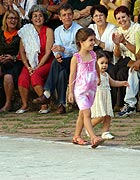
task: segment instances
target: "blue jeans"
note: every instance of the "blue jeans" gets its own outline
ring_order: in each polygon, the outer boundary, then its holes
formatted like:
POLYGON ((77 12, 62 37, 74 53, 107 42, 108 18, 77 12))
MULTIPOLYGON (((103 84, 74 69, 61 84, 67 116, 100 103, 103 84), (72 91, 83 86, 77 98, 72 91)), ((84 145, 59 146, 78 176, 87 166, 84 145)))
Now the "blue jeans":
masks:
POLYGON ((130 86, 126 88, 126 94, 124 100, 126 103, 130 105, 130 107, 135 107, 136 103, 137 103, 137 99, 136 96, 139 91, 140 74, 140 72, 136 71, 129 72, 131 71, 129 69, 128 81, 129 85, 130 86))
POLYGON ((50 71, 48 77, 44 86, 44 89, 50 91, 51 93, 52 94, 55 90, 56 89, 58 96, 58 103, 61 104, 65 104, 66 102, 66 93, 69 76, 70 70, 70 65, 71 57, 67 58, 63 58, 63 62, 59 63, 56 59, 53 60, 50 71))

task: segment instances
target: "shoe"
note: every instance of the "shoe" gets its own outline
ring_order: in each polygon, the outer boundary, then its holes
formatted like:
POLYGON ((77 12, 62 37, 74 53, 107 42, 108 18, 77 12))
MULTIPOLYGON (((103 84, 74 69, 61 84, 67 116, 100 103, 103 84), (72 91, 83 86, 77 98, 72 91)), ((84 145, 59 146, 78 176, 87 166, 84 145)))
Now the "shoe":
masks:
POLYGON ((42 114, 46 114, 50 112, 50 108, 49 108, 45 110, 39 110, 39 113, 42 114))
POLYGON ((136 108, 134 107, 130 107, 129 104, 125 104, 121 111, 119 113, 118 111, 118 116, 121 117, 126 117, 132 114, 135 114, 136 112, 136 108))
POLYGON ((88 141, 84 140, 80 137, 73 137, 72 143, 74 144, 81 145, 89 145, 90 143, 88 141))
POLYGON ((66 109, 63 104, 60 104, 58 107, 57 112, 58 114, 62 114, 66 113, 66 109))
POLYGON ((101 136, 104 140, 108 140, 116 138, 114 136, 109 133, 111 132, 105 132, 101 134, 103 135, 101 136))
POLYGON ((47 98, 46 97, 44 94, 39 97, 33 100, 33 103, 40 104, 49 104, 49 100, 51 99, 47 98))
POLYGON ((15 112, 17 114, 22 114, 28 111, 28 109, 20 109, 15 112))
POLYGON ((105 140, 103 138, 96 136, 96 137, 92 139, 91 143, 91 147, 94 149, 98 146, 102 144, 105 140))

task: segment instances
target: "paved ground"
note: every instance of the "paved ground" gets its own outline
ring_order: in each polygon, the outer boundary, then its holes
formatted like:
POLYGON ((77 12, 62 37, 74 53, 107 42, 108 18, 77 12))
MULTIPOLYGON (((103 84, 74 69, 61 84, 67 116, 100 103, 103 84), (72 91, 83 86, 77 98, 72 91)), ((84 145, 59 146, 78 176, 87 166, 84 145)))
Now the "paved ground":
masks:
POLYGON ((126 148, 122 148, 106 146, 100 146, 96 149, 93 149, 89 146, 77 146, 70 143, 31 139, 32 138, 18 138, 0 137, 0 179, 3 180, 126 180, 138 180, 140 176, 140 151, 126 148))
MULTIPOLYGON (((24 137, 38 138, 42 139, 58 141, 65 142, 71 142, 74 133, 75 125, 76 120, 78 111, 76 110, 72 111, 68 110, 68 113, 64 115, 57 115, 53 112, 50 113, 46 115, 41 115, 36 112, 28 112, 24 114, 18 115, 13 112, 0 114, 0 135, 2 136, 9 135, 7 136, 24 137)), ((113 118, 111 126, 111 132, 115 135, 115 139, 113 140, 105 141, 104 145, 108 146, 117 147, 117 146, 133 148, 140 149, 140 112, 138 112, 135 116, 131 117, 123 118, 116 118, 118 117, 113 118)), ((99 125, 95 130, 96 134, 99 135, 101 134, 101 125, 99 125)), ((83 132, 83 136, 87 139, 89 138, 87 137, 86 136, 84 130, 83 132)))

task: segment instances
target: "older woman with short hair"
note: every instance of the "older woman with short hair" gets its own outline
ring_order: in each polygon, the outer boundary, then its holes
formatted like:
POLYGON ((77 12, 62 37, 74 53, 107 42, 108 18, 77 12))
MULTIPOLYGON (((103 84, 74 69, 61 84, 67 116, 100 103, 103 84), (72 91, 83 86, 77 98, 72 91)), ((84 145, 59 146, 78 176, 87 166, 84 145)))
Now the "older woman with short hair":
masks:
MULTIPOLYGON (((15 112, 18 114, 25 113, 28 109, 28 97, 30 85, 31 84, 37 95, 40 96, 43 94, 43 90, 44 84, 47 78, 53 58, 54 58, 51 51, 52 46, 54 42, 54 37, 52 29, 51 29, 46 26, 44 26, 45 21, 47 18, 46 10, 40 5, 34 5, 30 10, 28 15, 31 23, 23 26, 24 27, 20 29, 18 33, 21 38, 20 47, 20 53, 24 66, 19 77, 18 85, 20 94, 22 101, 22 107, 18 110, 15 112)), ((47 113, 50 111, 45 103, 44 105, 42 105, 40 110, 39 113, 47 113)))

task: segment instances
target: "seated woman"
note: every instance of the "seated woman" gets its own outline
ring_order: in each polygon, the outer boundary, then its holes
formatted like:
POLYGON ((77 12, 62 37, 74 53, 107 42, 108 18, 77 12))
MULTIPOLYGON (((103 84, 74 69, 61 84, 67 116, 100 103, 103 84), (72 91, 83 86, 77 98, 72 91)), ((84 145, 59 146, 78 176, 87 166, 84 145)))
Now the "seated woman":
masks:
MULTIPOLYGON (((91 12, 91 16, 93 21, 94 21, 94 24, 90 24, 89 27, 93 29, 96 35, 95 43, 96 41, 96 43, 94 47, 94 51, 99 50, 97 49, 102 49, 106 51, 109 55, 110 58, 108 59, 110 60, 108 68, 108 73, 110 74, 109 72, 112 67, 114 62, 113 55, 113 48, 114 44, 112 40, 112 35, 116 30, 116 26, 112 24, 107 22, 106 20, 108 15, 108 11, 106 7, 102 5, 96 5, 94 6, 93 6, 90 12, 91 12)), ((112 87, 111 88, 112 102, 113 108, 115 105, 116 97, 113 96, 114 92, 115 89, 115 91, 117 90, 112 87)))
POLYGON ((21 22, 22 26, 23 25, 28 22, 28 13, 30 9, 33 5, 37 4, 37 0, 4 0, 3 2, 3 6, 5 10, 9 9, 13 9, 17 11, 19 14, 22 21, 21 22))
MULTIPOLYGON (((49 27, 43 25, 47 17, 46 10, 40 5, 34 5, 30 10, 28 15, 31 22, 32 23, 24 25, 22 29, 20 29, 18 33, 21 38, 20 45, 20 53, 24 66, 19 77, 18 84, 18 86, 22 102, 22 107, 18 110, 15 112, 19 114, 26 112, 28 109, 28 103, 27 105, 30 85, 31 84, 37 95, 40 96, 43 94, 43 90, 44 84, 47 78, 53 58, 54 58, 51 51, 52 46, 54 42, 54 38, 52 29, 48 28, 49 27)), ((49 110, 46 104, 41 106, 40 113, 48 113, 49 110)))
POLYGON ((16 59, 19 51, 19 47, 20 39, 18 35, 18 30, 20 26, 20 18, 18 12, 14 10, 7 10, 3 18, 2 29, 1 31, 0 29, 0 62, 1 74, 0 79, 4 78, 3 79, 3 84, 5 92, 6 97, 6 101, 4 106, 0 109, 0 112, 9 111, 11 108, 11 101, 14 89, 14 87, 17 87, 18 76, 21 70, 22 66, 22 62, 16 59))
POLYGON ((113 24, 118 25, 116 20, 114 16, 114 11, 117 7, 122 6, 130 7, 131 1, 132 0, 101 0, 101 4, 105 5, 108 9, 108 14, 107 21, 113 24))
MULTIPOLYGON (((110 73, 112 78, 118 80, 127 80, 128 78, 128 71, 129 67, 127 67, 130 60, 136 61, 136 52, 138 52, 140 50, 136 48, 136 42, 140 42, 140 36, 137 37, 137 32, 140 32, 140 24, 136 23, 134 23, 131 21, 130 12, 128 8, 124 6, 120 6, 114 11, 114 15, 117 21, 119 26, 117 29, 117 31, 113 34, 114 50, 114 57, 115 55, 118 59, 117 63, 115 65, 111 70, 110 73)), ((126 92, 126 88, 124 87, 120 87, 122 88, 118 88, 117 91, 116 98, 117 96, 116 105, 119 107, 123 107, 124 101, 124 97, 126 92)))

